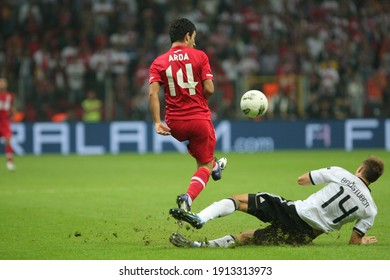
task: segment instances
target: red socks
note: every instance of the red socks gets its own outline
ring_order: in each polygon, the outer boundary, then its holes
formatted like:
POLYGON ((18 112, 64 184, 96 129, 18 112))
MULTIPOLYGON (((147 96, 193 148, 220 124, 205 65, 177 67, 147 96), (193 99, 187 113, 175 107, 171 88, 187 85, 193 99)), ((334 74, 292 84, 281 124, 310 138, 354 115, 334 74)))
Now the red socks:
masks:
POLYGON ((5 153, 6 155, 7 161, 11 161, 12 163, 13 151, 12 146, 10 145, 6 145, 5 149, 5 153))
POLYGON ((187 191, 187 193, 191 198, 193 202, 195 199, 205 187, 206 186, 210 176, 210 172, 205 168, 199 168, 194 174, 192 178, 191 179, 190 185, 187 191))

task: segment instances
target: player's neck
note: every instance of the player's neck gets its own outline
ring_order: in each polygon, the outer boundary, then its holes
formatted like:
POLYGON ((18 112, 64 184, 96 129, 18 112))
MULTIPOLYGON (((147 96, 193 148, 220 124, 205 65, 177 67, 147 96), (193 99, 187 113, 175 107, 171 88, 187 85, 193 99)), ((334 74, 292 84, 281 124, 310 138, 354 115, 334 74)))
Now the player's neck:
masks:
POLYGON ((363 177, 362 176, 358 176, 358 178, 364 182, 367 187, 369 186, 369 184, 367 180, 363 177))
POLYGON ((171 47, 173 48, 174 47, 188 47, 188 45, 184 42, 173 42, 171 47))

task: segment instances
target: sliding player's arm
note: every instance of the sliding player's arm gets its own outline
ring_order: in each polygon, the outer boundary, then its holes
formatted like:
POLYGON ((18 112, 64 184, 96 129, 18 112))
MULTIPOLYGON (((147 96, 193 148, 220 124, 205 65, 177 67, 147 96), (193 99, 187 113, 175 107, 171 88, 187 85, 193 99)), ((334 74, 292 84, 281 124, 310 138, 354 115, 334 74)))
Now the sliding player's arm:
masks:
POLYGON ((297 182, 300 185, 312 185, 312 182, 310 178, 309 172, 306 173, 298 177, 297 182))
POLYGON ((376 243, 377 241, 376 237, 374 236, 361 236, 357 231, 353 230, 351 236, 349 243, 349 244, 353 245, 368 244, 376 243))

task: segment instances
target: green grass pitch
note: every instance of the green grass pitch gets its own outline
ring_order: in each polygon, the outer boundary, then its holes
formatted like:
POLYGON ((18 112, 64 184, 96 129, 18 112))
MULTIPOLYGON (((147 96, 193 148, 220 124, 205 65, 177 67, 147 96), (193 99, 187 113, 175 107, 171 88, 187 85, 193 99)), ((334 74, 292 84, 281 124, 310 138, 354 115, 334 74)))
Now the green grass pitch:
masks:
MULTIPOLYGON (((367 234, 377 236, 378 243, 367 246, 347 246, 353 224, 348 224, 339 232, 321 236, 311 246, 293 247, 285 246, 269 247, 245 246, 225 249, 221 248, 188 249, 173 247, 168 240, 171 233, 178 230, 185 236, 194 239, 214 238, 264 226, 256 218, 237 212, 227 217, 211 221, 200 230, 180 228, 168 214, 168 210, 175 205, 176 196, 186 190, 195 167, 195 161, 187 154, 168 153, 159 155, 151 154, 129 154, 94 156, 29 155, 15 158, 17 172, 9 173, 4 166, 0 170, 0 259, 5 260, 207 260, 328 260, 356 260, 360 259, 381 260, 390 260, 389 222, 390 218, 390 172, 385 165, 385 173, 371 188, 379 210, 374 227, 367 234)), ((297 177, 307 171, 331 165, 338 165, 354 172, 361 161, 371 154, 378 155, 390 165, 390 153, 383 150, 359 150, 351 152, 327 150, 323 151, 281 151, 269 153, 239 154, 235 153, 227 154, 229 162, 221 181, 215 182, 210 180, 206 188, 194 202, 193 211, 199 211, 213 202, 234 194, 265 191, 277 194, 289 199, 304 199, 320 186, 297 186, 296 181, 297 177)))

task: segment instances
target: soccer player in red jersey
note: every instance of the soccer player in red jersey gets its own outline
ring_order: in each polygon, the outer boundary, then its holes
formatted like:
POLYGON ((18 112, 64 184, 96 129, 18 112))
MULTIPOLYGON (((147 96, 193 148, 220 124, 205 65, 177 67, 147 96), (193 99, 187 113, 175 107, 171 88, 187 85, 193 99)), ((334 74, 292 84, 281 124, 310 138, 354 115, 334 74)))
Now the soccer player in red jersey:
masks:
POLYGON ((158 134, 166 136, 171 135, 179 141, 187 143, 188 152, 197 160, 197 170, 193 175, 186 193, 178 196, 176 201, 179 208, 190 210, 192 202, 205 187, 211 175, 214 180, 220 180, 222 171, 226 167, 227 161, 225 157, 215 162, 214 152, 216 143, 215 131, 211 118, 211 113, 206 101, 214 94, 213 76, 207 55, 203 51, 195 49, 196 28, 192 22, 184 18, 173 21, 170 27, 169 34, 172 45, 170 50, 156 58, 150 68, 149 91, 149 102, 155 129, 158 134), (159 90, 163 84, 166 106, 165 124, 161 121, 160 114, 159 90))
POLYGON ((10 117, 14 114, 15 110, 14 101, 14 95, 7 90, 8 86, 8 81, 4 78, 0 78, 0 138, 5 137, 5 152, 7 160, 6 165, 9 171, 15 171, 15 167, 13 163, 13 150, 10 141, 11 141, 12 133, 10 122, 10 117))

